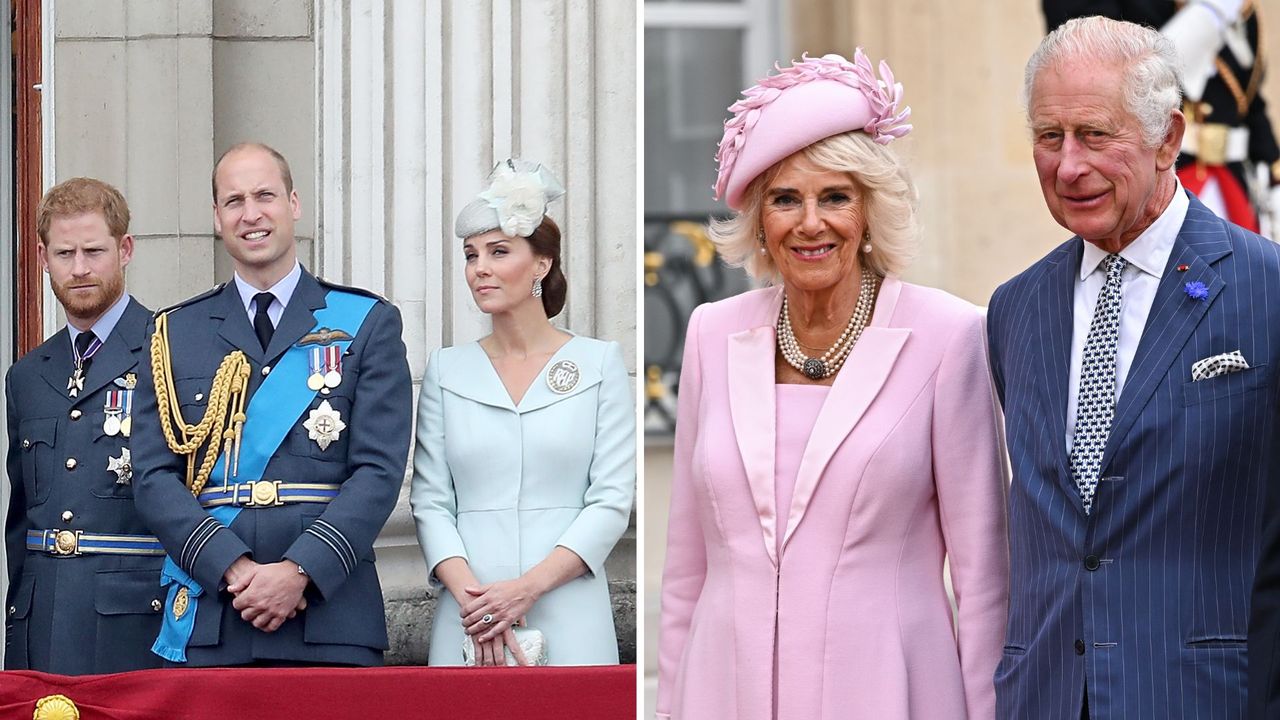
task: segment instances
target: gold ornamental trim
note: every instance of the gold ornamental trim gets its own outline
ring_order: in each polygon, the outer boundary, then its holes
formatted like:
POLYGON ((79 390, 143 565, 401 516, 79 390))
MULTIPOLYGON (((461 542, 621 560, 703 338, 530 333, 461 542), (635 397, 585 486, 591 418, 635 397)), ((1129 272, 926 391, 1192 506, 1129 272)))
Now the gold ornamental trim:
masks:
POLYGON ((80 720, 80 713, 75 703, 66 696, 58 694, 44 697, 36 702, 32 720, 80 720))

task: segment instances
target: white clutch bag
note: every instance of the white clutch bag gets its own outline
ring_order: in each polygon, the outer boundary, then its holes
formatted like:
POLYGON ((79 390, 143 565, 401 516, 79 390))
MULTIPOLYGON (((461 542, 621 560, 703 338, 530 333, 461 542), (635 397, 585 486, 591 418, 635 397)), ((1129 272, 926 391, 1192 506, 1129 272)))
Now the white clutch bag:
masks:
MULTIPOLYGON (((542 666, 547 664, 546 643, 543 633, 539 630, 527 627, 513 627, 513 631, 520 648, 529 664, 535 666, 542 666)), ((477 665, 475 646, 470 635, 464 638, 462 645, 464 663, 467 667, 477 665)), ((515 667, 518 663, 509 648, 505 648, 505 665, 515 667)))

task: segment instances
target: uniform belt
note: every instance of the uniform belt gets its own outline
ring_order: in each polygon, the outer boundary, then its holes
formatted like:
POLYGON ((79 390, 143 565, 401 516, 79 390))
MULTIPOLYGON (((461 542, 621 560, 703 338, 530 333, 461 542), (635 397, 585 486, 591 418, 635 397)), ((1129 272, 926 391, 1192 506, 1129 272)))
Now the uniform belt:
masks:
POLYGON ((77 556, 83 554, 142 555, 151 556, 160 556, 165 554, 164 548, 156 537, 147 535, 135 535, 90 533, 79 530, 27 530, 26 549, 34 551, 44 552, 57 556, 77 556))
POLYGON ((1249 138, 1249 130, 1245 127, 1234 127, 1218 123, 1199 123, 1188 120, 1181 147, 1182 152, 1195 156, 1201 162, 1207 165, 1221 165, 1231 162, 1243 162, 1248 158, 1249 138))
POLYGON ((283 481, 259 480, 203 490, 198 496, 199 503, 206 508, 222 506, 232 506, 250 508, 272 507, 292 503, 328 503, 338 496, 341 485, 336 483, 284 483, 283 481))

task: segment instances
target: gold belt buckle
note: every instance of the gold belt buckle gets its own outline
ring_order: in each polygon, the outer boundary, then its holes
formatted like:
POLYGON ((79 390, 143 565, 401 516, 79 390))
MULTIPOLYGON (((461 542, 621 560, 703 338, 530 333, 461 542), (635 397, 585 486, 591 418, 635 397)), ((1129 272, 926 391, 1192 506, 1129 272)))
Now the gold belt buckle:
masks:
POLYGON ((80 536, 82 531, 60 530, 54 535, 54 545, 52 549, 53 554, 61 556, 71 556, 81 554, 78 547, 80 536))
POLYGON ((1226 160, 1229 125, 1219 123, 1201 123, 1198 129, 1197 141, 1197 160, 1205 165, 1216 166, 1225 165, 1226 160))
POLYGON ((252 483, 249 499, 244 503, 244 507, 266 507, 281 506, 285 503, 280 499, 279 492, 280 481, 260 480, 252 483))

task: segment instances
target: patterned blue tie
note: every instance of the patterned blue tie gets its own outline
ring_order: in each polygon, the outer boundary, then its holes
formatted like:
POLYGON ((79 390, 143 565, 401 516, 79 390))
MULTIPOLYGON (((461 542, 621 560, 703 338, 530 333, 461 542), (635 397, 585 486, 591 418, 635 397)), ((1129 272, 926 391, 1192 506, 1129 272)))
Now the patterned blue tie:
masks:
POLYGON ((1078 393, 1075 430, 1070 459, 1071 470, 1080 493, 1086 515, 1090 513, 1100 473, 1102 455, 1108 439, 1115 411, 1116 361, 1121 304, 1121 275, 1128 262, 1117 254, 1110 254, 1104 261, 1105 283, 1098 297, 1094 314, 1084 349, 1078 393))

